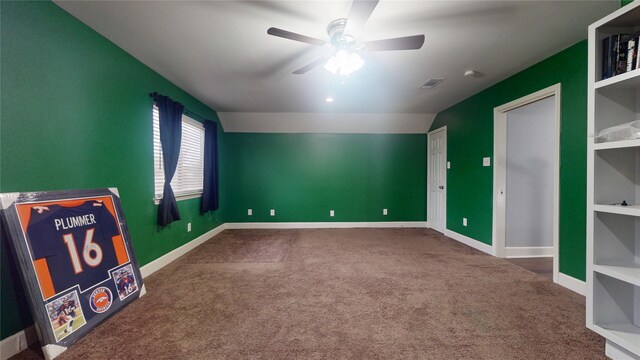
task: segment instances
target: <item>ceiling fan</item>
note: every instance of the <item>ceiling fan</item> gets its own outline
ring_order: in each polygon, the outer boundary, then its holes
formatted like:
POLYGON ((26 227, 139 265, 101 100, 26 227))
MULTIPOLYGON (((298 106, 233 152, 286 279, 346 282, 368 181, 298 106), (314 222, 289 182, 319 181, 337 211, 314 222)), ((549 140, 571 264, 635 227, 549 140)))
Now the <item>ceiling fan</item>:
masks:
POLYGON ((329 23, 327 30, 329 37, 329 42, 319 39, 273 27, 269 28, 266 32, 270 35, 306 43, 317 46, 323 46, 328 45, 334 49, 333 55, 320 58, 301 68, 294 71, 293 74, 303 74, 325 63, 325 68, 331 72, 346 75, 361 68, 364 63, 359 54, 362 51, 383 51, 420 49, 424 43, 425 35, 417 35, 372 41, 356 42, 357 37, 380 0, 354 0, 348 18, 339 18, 329 23))

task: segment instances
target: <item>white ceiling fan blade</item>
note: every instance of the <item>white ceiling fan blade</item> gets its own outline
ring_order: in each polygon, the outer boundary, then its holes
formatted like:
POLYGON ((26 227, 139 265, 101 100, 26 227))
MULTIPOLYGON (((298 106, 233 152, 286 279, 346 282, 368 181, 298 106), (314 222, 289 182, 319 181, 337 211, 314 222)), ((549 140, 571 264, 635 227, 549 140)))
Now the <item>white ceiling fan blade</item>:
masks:
POLYGON ((366 51, 380 51, 403 50, 408 50, 419 49, 423 46, 425 39, 425 35, 415 35, 411 36, 387 39, 371 41, 366 42, 366 51))
POLYGON ((318 46, 323 46, 326 42, 322 40, 296 33, 277 28, 272 27, 267 30, 267 34, 288 39, 292 40, 306 43, 318 46))
POLYGON ((294 71, 293 74, 303 74, 323 64, 327 61, 329 57, 325 55, 325 57, 320 58, 309 64, 301 68, 294 71))
POLYGON ((362 29, 372 13, 378 3, 378 0, 354 0, 350 11, 344 31, 344 34, 350 36, 354 38, 358 37, 362 29))

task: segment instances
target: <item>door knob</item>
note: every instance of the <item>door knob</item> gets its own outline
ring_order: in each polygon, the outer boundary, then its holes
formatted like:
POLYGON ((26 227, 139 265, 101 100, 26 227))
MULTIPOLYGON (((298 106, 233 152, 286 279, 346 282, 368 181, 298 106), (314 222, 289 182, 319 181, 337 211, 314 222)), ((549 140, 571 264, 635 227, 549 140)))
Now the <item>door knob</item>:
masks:
POLYGON ((444 189, 444 186, 441 185, 440 187, 439 185, 439 189, 444 189))

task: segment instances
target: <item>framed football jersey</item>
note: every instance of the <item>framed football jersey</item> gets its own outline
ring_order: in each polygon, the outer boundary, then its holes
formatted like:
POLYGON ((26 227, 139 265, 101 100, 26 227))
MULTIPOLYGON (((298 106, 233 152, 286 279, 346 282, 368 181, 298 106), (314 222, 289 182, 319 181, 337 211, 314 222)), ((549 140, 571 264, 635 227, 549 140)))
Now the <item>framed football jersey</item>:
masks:
POLYGON ((9 193, 0 194, 0 208, 2 212, 4 235, 8 237, 18 261, 45 357, 51 360, 97 325, 145 293, 141 275, 131 244, 117 189, 105 189, 68 191, 9 193))

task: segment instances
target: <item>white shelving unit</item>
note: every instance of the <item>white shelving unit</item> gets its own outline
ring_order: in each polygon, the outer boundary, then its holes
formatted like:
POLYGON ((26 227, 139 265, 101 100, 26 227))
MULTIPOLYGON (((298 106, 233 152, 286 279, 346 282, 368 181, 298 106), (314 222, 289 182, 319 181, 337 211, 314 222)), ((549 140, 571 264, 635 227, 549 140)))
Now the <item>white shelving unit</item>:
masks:
POLYGON ((608 36, 625 33, 635 33, 640 31, 640 1, 635 1, 593 24, 589 28, 588 121, 588 163, 587 200, 588 204, 587 255, 587 276, 586 321, 589 328, 606 338, 606 355, 614 359, 629 359, 640 360, 640 140, 629 140, 595 144, 594 135, 607 128, 640 119, 640 68, 602 81, 602 40, 608 36), (620 206, 624 200, 629 206, 620 206))

